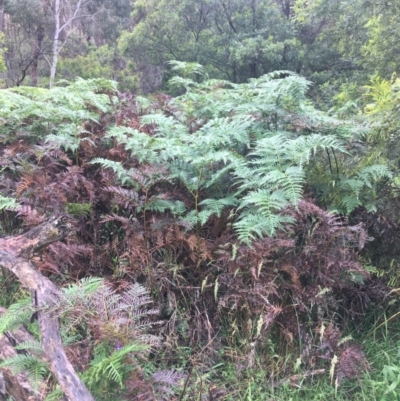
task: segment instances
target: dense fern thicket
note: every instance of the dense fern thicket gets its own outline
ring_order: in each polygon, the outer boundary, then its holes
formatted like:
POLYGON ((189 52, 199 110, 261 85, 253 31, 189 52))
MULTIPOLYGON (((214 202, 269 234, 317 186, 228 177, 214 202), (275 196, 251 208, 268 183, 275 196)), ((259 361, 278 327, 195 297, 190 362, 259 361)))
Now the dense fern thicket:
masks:
MULTIPOLYGON (((364 121, 346 120, 318 111, 306 96, 310 83, 292 72, 278 71, 240 85, 221 80, 173 78, 171 83, 181 95, 174 98, 161 94, 146 98, 116 92, 115 82, 100 79, 62 83, 50 90, 22 87, 0 92, 1 182, 1 227, 4 235, 14 235, 43 221, 50 214, 67 213, 73 217, 77 233, 34 256, 33 261, 40 271, 65 288, 65 296, 54 307, 59 311, 64 339, 77 370, 98 399, 171 399, 178 393, 181 400, 204 395, 203 399, 237 399, 233 382, 214 386, 210 377, 216 366, 233 366, 238 376, 249 369, 262 370, 272 387, 323 374, 330 377, 336 389, 348 380, 359 379, 370 367, 362 346, 350 336, 369 329, 366 317, 372 311, 382 314, 396 302, 383 269, 390 264, 375 267, 373 234, 386 233, 395 226, 395 217, 388 214, 387 200, 396 201, 396 168, 378 153, 372 139, 375 131, 364 121)), ((14 303, 0 322, 1 333, 24 321, 37 338, 37 327, 28 321, 32 310, 14 279, 4 271, 0 281, 3 290, 9 294, 6 307, 14 303)), ((30 356, 2 364, 28 370, 37 379, 48 374, 40 359, 40 344, 26 346, 30 356)), ((54 381, 48 380, 49 399, 59 399, 54 381)), ((186 65, 174 63, 176 71, 186 65)))

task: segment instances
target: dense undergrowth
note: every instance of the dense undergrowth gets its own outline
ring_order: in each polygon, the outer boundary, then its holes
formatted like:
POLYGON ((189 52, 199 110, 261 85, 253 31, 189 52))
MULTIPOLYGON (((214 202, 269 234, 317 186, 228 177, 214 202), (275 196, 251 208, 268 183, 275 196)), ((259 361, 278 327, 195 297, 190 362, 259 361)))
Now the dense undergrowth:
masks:
MULTIPOLYGON (((306 96, 309 82, 286 71, 273 73, 240 85, 206 79, 200 83, 179 76, 170 81, 182 95, 175 98, 160 94, 147 99, 117 92, 115 83, 101 79, 63 83, 51 90, 19 87, 0 92, 1 182, 1 228, 4 235, 15 235, 43 221, 50 214, 67 213, 75 219, 76 233, 63 242, 55 243, 33 258, 37 268, 65 289, 65 296, 57 306, 63 326, 63 335, 72 362, 98 400, 151 400, 155 399, 200 400, 380 399, 395 400, 400 381, 398 340, 389 317, 396 313, 396 292, 387 285, 396 283, 396 276, 390 274, 397 247, 386 251, 386 261, 377 253, 372 236, 396 241, 397 220, 387 201, 396 202, 396 167, 378 153, 367 120, 343 120, 317 110, 306 96)), ((37 338, 37 327, 28 321, 33 310, 15 279, 3 270, 0 281, 3 305, 11 308, 0 322, 1 332, 9 330, 24 321, 37 338)), ((4 361, 7 366, 29 370, 36 381, 49 375, 45 366, 40 362, 40 343, 24 347, 30 351, 28 360, 4 361)), ((48 379, 49 399, 59 399, 55 383, 48 379)))

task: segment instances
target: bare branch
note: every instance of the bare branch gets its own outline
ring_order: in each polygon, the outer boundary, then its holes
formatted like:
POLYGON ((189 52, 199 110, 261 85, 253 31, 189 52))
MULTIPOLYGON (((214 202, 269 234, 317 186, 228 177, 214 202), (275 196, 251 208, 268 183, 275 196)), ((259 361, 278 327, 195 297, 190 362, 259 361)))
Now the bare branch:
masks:
POLYGON ((66 356, 61 338, 59 320, 55 311, 51 311, 46 306, 51 305, 59 296, 59 290, 50 280, 37 271, 28 259, 33 253, 67 236, 72 231, 72 225, 66 216, 55 216, 24 234, 16 237, 11 237, 0 240, 0 264, 15 274, 23 286, 35 292, 39 309, 38 318, 42 342, 47 361, 61 388, 70 401, 94 401, 93 397, 82 382, 66 356))
POLYGON ((76 6, 75 10, 73 14, 59 29, 60 34, 68 25, 69 25, 75 20, 80 9, 81 8, 82 0, 79 0, 76 6))

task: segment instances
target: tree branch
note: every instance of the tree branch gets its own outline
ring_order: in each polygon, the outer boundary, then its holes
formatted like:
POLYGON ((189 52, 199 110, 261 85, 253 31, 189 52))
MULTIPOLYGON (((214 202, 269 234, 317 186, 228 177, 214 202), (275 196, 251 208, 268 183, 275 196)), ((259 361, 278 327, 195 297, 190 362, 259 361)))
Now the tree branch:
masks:
POLYGON ((67 216, 55 216, 20 236, 6 238, 0 240, 0 264, 15 274, 23 286, 35 292, 39 309, 38 317, 42 343, 51 370, 57 379, 61 388, 70 401, 95 401, 76 373, 66 356, 61 338, 59 321, 56 312, 47 307, 52 304, 59 296, 59 290, 50 280, 37 271, 29 260, 33 253, 55 242, 65 238, 74 229, 67 216))

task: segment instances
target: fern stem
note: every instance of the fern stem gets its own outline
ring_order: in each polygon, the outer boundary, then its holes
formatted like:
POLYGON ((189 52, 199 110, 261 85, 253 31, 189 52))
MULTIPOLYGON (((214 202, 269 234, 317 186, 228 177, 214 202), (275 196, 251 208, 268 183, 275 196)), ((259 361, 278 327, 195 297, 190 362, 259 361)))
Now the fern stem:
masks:
POLYGON ((331 161, 330 154, 328 148, 325 149, 328 157, 328 159, 330 172, 333 176, 333 173, 331 161))
POLYGON ((75 122, 75 140, 78 145, 77 149, 75 151, 75 157, 76 165, 79 166, 79 153, 78 155, 79 147, 79 133, 78 124, 76 120, 75 122))
POLYGON ((332 152, 334 157, 336 167, 336 171, 338 177, 339 175, 339 169, 337 160, 335 152, 333 148, 331 147, 332 152))
POLYGON ((143 234, 145 239, 147 240, 147 232, 146 227, 147 223, 146 216, 147 218, 146 213, 147 196, 147 192, 146 191, 145 205, 143 209, 143 234))

